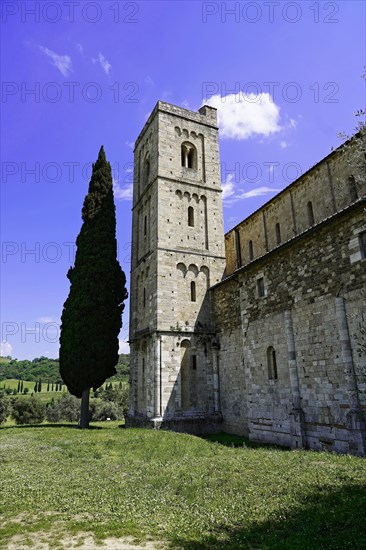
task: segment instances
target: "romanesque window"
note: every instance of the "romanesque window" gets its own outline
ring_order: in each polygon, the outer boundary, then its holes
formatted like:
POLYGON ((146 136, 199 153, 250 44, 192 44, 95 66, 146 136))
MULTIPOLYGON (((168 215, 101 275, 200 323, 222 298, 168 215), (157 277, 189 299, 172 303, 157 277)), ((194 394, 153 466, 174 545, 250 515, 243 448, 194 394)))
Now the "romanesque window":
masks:
POLYGON ((196 302, 196 284, 193 280, 191 283, 191 300, 192 302, 196 302))
POLYGON ((236 228, 234 233, 235 237, 236 254, 237 260, 237 267, 240 268, 242 264, 241 250, 240 235, 239 231, 236 228))
POLYGON ((148 183, 150 176, 150 155, 148 152, 145 156, 144 160, 143 171, 143 183, 146 185, 148 183))
POLYGON ((357 200, 358 198, 357 188, 355 179, 353 175, 350 175, 348 179, 349 189, 351 203, 357 200))
POLYGON ((314 224, 314 216, 312 203, 310 200, 307 204, 307 208, 308 222, 310 226, 313 226, 314 224))
POLYGON ((271 346, 269 346, 267 350, 267 359, 268 373, 268 377, 270 380, 274 380, 278 379, 277 369, 276 354, 275 349, 271 346))
POLYGON ((197 167, 197 153, 196 149, 194 145, 188 142, 184 142, 181 146, 181 165, 186 168, 195 169, 196 171, 197 167))
POLYGON ((253 243, 251 239, 248 244, 249 252, 249 260, 253 260, 254 256, 253 249, 253 243))
POLYGON ((193 227, 194 227, 194 210, 192 206, 189 206, 188 209, 188 226, 193 227))
POLYGON ((366 232, 360 234, 359 239, 360 244, 361 256, 362 258, 366 258, 366 232))
POLYGON ((277 244, 280 244, 281 242, 281 237, 280 224, 278 223, 277 222, 275 228, 276 236, 276 240, 277 244))
POLYGON ((258 297, 264 297, 265 295, 264 278, 262 277, 258 279, 257 280, 257 287, 258 297))

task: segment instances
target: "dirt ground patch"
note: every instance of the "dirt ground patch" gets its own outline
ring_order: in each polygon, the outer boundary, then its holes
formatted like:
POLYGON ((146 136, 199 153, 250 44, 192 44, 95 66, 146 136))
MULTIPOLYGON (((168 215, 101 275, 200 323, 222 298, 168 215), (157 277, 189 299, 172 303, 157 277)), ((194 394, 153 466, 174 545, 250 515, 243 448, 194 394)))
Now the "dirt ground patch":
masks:
MULTIPOLYGON (((101 544, 97 544, 94 540, 93 536, 89 533, 82 533, 72 537, 68 536, 64 537, 60 543, 55 548, 66 550, 78 549, 79 550, 165 550, 166 544, 160 541, 148 541, 145 543, 134 543, 133 537, 126 537, 121 539, 117 538, 107 538, 101 544)), ((47 542, 47 533, 31 533, 27 538, 27 544, 23 536, 17 535, 13 537, 6 547, 6 550, 28 550, 31 548, 38 550, 49 550, 55 546, 47 542)))

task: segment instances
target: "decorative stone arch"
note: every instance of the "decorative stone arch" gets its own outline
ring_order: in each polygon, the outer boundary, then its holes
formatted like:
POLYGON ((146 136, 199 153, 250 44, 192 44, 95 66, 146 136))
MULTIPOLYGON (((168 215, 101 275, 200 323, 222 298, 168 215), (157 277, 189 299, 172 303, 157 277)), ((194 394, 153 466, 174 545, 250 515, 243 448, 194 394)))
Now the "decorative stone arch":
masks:
POLYGON ((180 198, 178 199, 182 199, 183 195, 181 191, 180 190, 176 190, 175 194, 180 198))
POLYGON ((200 269, 200 273, 202 273, 206 280, 206 288, 208 289, 210 286, 210 272, 208 267, 206 266, 202 266, 200 269))
POLYGON ((194 264, 190 264, 188 268, 188 271, 192 273, 193 273, 193 274, 195 278, 197 277, 199 272, 198 267, 194 264))
POLYGON ((184 278, 186 277, 187 269, 184 263, 179 263, 178 262, 177 267, 178 274, 180 274, 182 278, 184 278))
POLYGON ((190 169, 197 170, 197 150, 194 144, 188 141, 186 141, 181 144, 181 166, 190 169))

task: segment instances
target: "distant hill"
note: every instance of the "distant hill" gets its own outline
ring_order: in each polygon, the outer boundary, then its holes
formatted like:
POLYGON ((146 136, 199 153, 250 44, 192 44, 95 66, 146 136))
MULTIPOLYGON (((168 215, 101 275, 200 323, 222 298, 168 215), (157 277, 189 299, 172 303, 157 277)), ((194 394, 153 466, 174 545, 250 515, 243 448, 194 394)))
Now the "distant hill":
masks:
MULTIPOLYGON (((19 360, 8 357, 0 357, 0 381, 12 379, 32 381, 36 382, 41 378, 43 382, 52 382, 56 383, 61 381, 59 370, 59 360, 42 356, 31 360, 19 360)), ((108 380, 118 380, 125 379, 129 374, 130 355, 126 354, 121 354, 116 368, 118 373, 108 380)))

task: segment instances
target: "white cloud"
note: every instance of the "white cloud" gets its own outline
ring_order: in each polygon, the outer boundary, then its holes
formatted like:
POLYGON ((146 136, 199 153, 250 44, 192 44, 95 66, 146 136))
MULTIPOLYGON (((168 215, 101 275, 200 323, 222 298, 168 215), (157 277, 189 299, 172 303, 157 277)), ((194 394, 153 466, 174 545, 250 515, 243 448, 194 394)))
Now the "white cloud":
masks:
POLYGON ((279 122, 280 116, 280 108, 275 103, 270 94, 264 93, 256 96, 255 94, 245 94, 241 92, 237 94, 230 94, 226 96, 214 95, 202 103, 215 107, 218 111, 218 121, 221 137, 240 140, 247 139, 254 135, 268 136, 281 130, 279 122))
POLYGON ((271 188, 263 186, 251 190, 246 192, 242 192, 235 197, 239 199, 243 199, 250 198, 265 195, 274 192, 278 192, 281 190, 277 188, 271 188))
POLYGON ((112 66, 104 56, 103 54, 99 52, 98 56, 98 60, 106 75, 109 75, 110 70, 112 67, 112 66))
POLYGON ((125 144, 129 147, 133 149, 135 144, 135 142, 133 142, 125 141, 125 144))
POLYGON ((64 55, 60 55, 49 49, 47 47, 39 46, 40 50, 51 59, 53 65, 60 71, 63 76, 67 77, 72 71, 72 64, 70 56, 64 55))
POLYGON ((113 186, 114 194, 114 195, 117 200, 132 200, 133 196, 133 183, 128 184, 125 188, 120 187, 120 186, 118 182, 114 182, 113 186))
POLYGON ((10 343, 6 341, 4 341, 0 343, 0 356, 6 357, 7 356, 11 356, 12 352, 12 347, 10 343))
POLYGON ((280 147, 283 149, 288 147, 288 145, 286 141, 281 141, 280 143, 280 147))
POLYGON ((40 317, 36 320, 42 323, 60 323, 60 319, 58 319, 48 316, 42 316, 44 317, 40 317))
POLYGON ((222 192, 223 190, 222 199, 224 200, 228 198, 234 194, 234 184, 232 180, 233 180, 233 174, 228 174, 226 180, 222 185, 222 192))
POLYGON ((130 352, 130 347, 128 343, 126 341, 119 339, 119 349, 118 353, 121 354, 129 354, 130 352))

